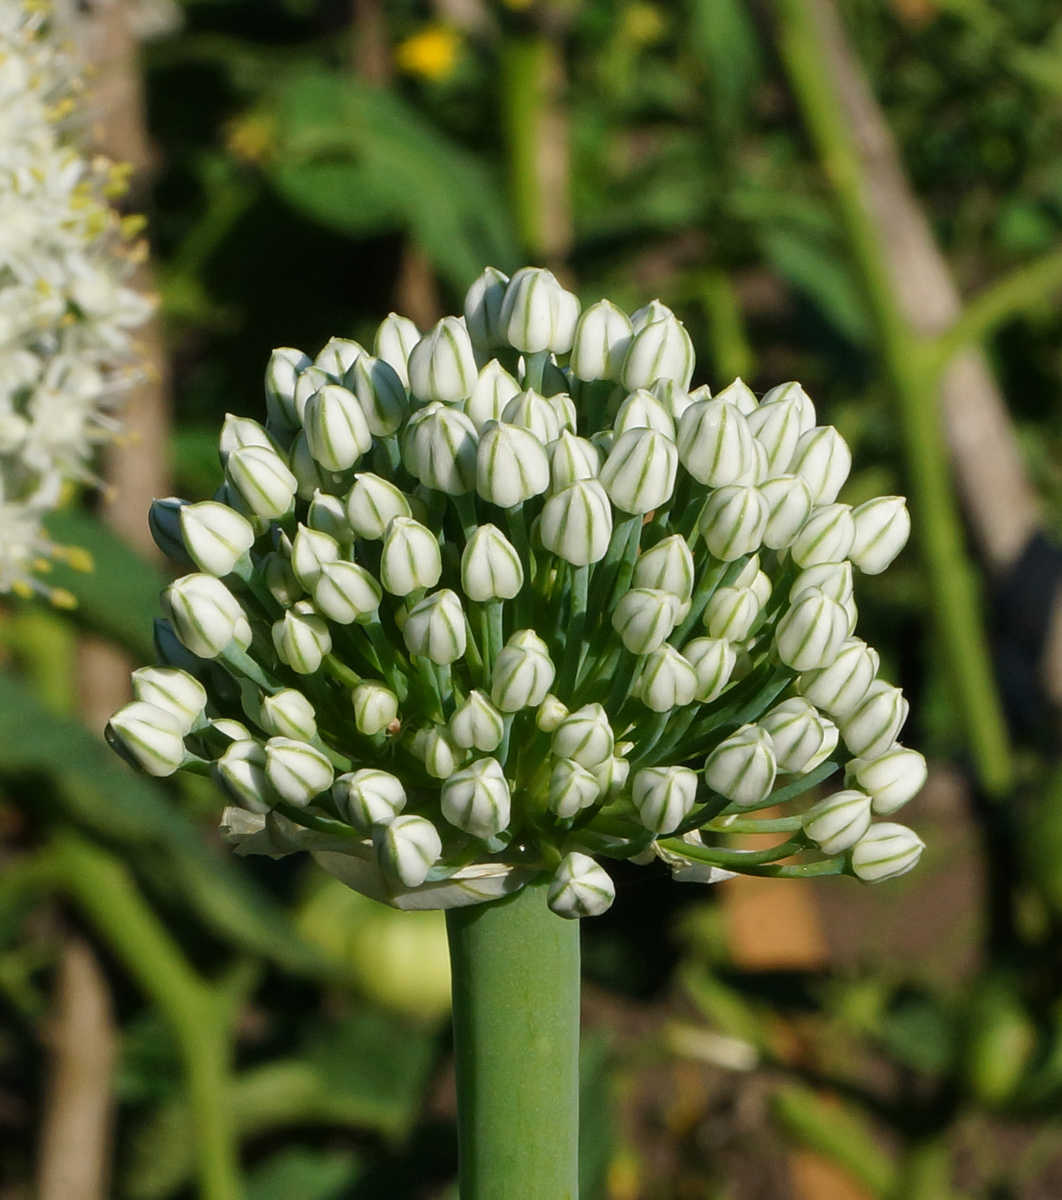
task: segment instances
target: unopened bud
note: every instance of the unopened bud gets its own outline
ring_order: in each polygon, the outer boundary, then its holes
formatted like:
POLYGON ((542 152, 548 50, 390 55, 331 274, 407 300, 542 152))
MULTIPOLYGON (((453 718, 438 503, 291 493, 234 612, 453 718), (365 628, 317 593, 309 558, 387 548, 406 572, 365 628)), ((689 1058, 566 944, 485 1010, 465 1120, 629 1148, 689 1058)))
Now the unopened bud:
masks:
POLYGON ((338 561, 324 564, 312 589, 313 601, 319 612, 329 619, 341 624, 349 624, 368 617, 378 609, 382 596, 380 585, 364 567, 349 561, 338 561))
POLYGON ((910 516, 903 496, 877 497, 855 508, 852 513, 856 532, 850 552, 851 559, 864 574, 875 575, 885 570, 904 547, 909 537, 911 527, 910 516))
POLYGON ((488 422, 501 420, 506 404, 521 392, 520 385, 506 369, 496 359, 492 359, 480 371, 470 397, 465 404, 465 412, 481 433, 488 422))
POLYGON ((565 856, 550 883, 547 894, 547 904, 556 915, 568 919, 578 919, 603 914, 615 900, 615 886, 608 874, 593 858, 580 852, 571 852, 565 856))
POLYGON ((249 446, 259 446, 275 449, 274 443, 265 429, 255 420, 228 413, 225 417, 219 439, 219 456, 223 467, 232 452, 249 446))
POLYGON ((304 695, 295 689, 284 689, 274 694, 265 696, 260 703, 260 715, 262 727, 269 733, 280 737, 302 741, 310 741, 316 736, 317 730, 314 707, 304 695))
POLYGON ((560 436, 547 447, 550 470, 550 488, 553 493, 558 492, 578 481, 597 478, 600 474, 602 458, 599 449, 589 440, 575 436, 567 430, 562 430, 560 436))
POLYGON ((398 710, 398 700, 396 695, 383 685, 369 681, 364 681, 354 686, 351 695, 356 727, 365 736, 374 736, 384 732, 396 721, 398 710))
POLYGON ((548 694, 540 705, 536 714, 536 727, 544 732, 553 732, 569 714, 569 708, 554 695, 548 694))
POLYGON ((630 771, 630 763, 620 755, 615 755, 592 768, 592 772, 598 782, 601 796, 607 798, 618 794, 625 787, 630 771))
POLYGON ((801 693, 816 706, 830 714, 836 720, 844 719, 861 702, 875 678, 880 665, 877 653, 859 638, 850 638, 844 643, 832 664, 824 668, 801 675, 797 686, 801 693))
POLYGON ((153 499, 149 510, 148 523, 150 532, 156 545, 163 554, 181 566, 191 567, 197 565, 185 546, 181 520, 181 514, 184 508, 189 507, 189 502, 176 497, 153 499))
POLYGON ((299 582, 289 560, 276 551, 270 551, 259 564, 259 569, 266 586, 273 598, 284 608, 288 608, 303 596, 305 590, 299 582))
POLYGON ((795 603, 801 595, 813 589, 819 589, 832 600, 844 606, 853 596, 853 581, 852 564, 847 561, 839 562, 818 564, 801 571, 794 582, 789 593, 790 603, 795 603))
POLYGON ((643 514, 654 510, 672 496, 678 464, 678 455, 674 443, 666 436, 652 429, 634 428, 618 436, 601 470, 601 482, 613 503, 623 511, 634 514, 643 514))
POLYGON ((372 352, 380 359, 392 367, 404 387, 409 387, 408 358, 414 347, 420 339, 421 335, 414 322, 407 317, 391 312, 381 323, 376 332, 372 352))
POLYGON ((374 825, 388 825, 404 810, 407 798, 403 785, 396 776, 378 769, 361 769, 337 777, 332 788, 332 794, 340 814, 362 833, 370 834, 374 825))
POLYGON ((391 520, 397 517, 409 518, 411 514, 408 498, 390 481, 370 473, 359 473, 354 475, 354 482, 346 499, 346 516, 352 529, 357 536, 370 540, 378 540, 383 537, 391 520))
POLYGON ((557 761, 552 770, 549 783, 549 808, 560 818, 566 820, 572 818, 597 800, 601 790, 599 781, 589 769, 574 760, 561 758, 557 761))
POLYGON ((775 634, 775 645, 782 662, 799 672, 817 670, 830 666, 835 660, 849 634, 849 618, 844 606, 829 598, 819 588, 811 588, 801 594, 786 612, 778 624, 775 634))
POLYGON ((441 804, 443 815, 450 824, 473 836, 483 839, 494 837, 507 827, 510 818, 511 800, 509 787, 500 764, 494 758, 483 758, 475 761, 466 768, 451 775, 443 786, 441 793, 441 804))
POLYGON ((570 368, 575 377, 586 382, 598 380, 618 380, 632 334, 631 321, 624 312, 607 300, 601 300, 583 311, 576 326, 570 359, 570 368))
POLYGON ((105 729, 107 741, 123 758, 149 775, 160 777, 172 775, 181 765, 185 756, 183 722, 172 712, 145 701, 138 700, 125 705, 112 716, 105 729))
POLYGON ((788 471, 802 433, 800 407, 795 397, 757 408, 748 418, 750 430, 765 450, 767 455, 767 469, 770 476, 778 476, 788 471))
POLYGON ((715 639, 725 639, 730 642, 741 642, 747 637, 762 608, 759 598, 751 587, 724 586, 716 588, 707 602, 703 616, 703 622, 710 636, 715 639))
POLYGON ((442 854, 442 843, 438 832, 427 818, 414 815, 401 815, 384 825, 377 826, 374 832, 374 842, 382 869, 409 889, 421 886, 442 854))
POLYGON ((410 653, 427 658, 437 665, 449 664, 461 658, 465 653, 467 642, 464 612, 458 595, 450 589, 443 589, 424 598, 410 609, 402 631, 406 646, 410 653))
POLYGON ((408 361, 410 388, 414 396, 423 403, 438 402, 453 404, 470 396, 478 374, 471 342, 463 323, 455 317, 445 317, 423 336, 410 353, 408 361))
POLYGON ((611 509, 607 493, 598 480, 581 480, 550 497, 544 505, 540 520, 540 536, 545 547, 572 565, 582 566, 597 562, 604 557, 608 549, 613 527, 611 509))
POLYGON ((508 424, 518 426, 532 433, 544 447, 559 437, 562 431, 562 422, 558 410, 548 399, 531 389, 525 389, 512 398, 506 405, 502 412, 502 421, 508 424))
POLYGON ((843 504, 832 503, 817 506, 794 540, 791 549, 793 560, 800 566, 804 568, 823 563, 839 562, 846 558, 852 547, 855 534, 855 528, 850 506, 843 504))
POLYGON ((734 483, 748 472, 754 464, 753 437, 745 417, 735 406, 717 398, 692 404, 682 415, 677 429, 677 446, 681 462, 697 481, 712 487, 719 487, 734 483))
POLYGON ((487 267, 468 289, 464 303, 464 317, 469 336, 474 346, 481 351, 487 351, 506 344, 501 321, 501 313, 509 277, 493 267, 487 267))
POLYGON ((365 354, 364 347, 359 343, 351 339, 332 337, 314 359, 314 365, 328 374, 337 381, 341 380, 353 365, 365 354))
POLYGON ((665 407, 650 390, 642 388, 630 393, 621 404, 613 422, 613 431, 616 438, 631 429, 651 429, 655 430, 674 442, 676 435, 675 422, 665 407))
POLYGON ((551 742, 552 753, 560 758, 573 760, 588 768, 592 768, 612 756, 614 748, 614 735, 605 710, 599 703, 585 705, 569 714, 554 730, 551 742))
POLYGON ((299 525, 292 546, 291 564, 297 578, 304 588, 311 589, 320 577, 323 567, 327 564, 337 561, 340 556, 339 546, 333 538, 327 534, 299 525))
POLYGON ((757 805, 768 797, 773 787, 776 773, 776 760, 770 736, 756 725, 746 725, 719 744, 706 760, 704 777, 707 786, 734 803, 744 807, 757 805))
MULTIPOLYGON (((666 412, 671 418, 677 434, 678 423, 686 410, 703 397, 694 397, 672 379, 662 379, 656 381, 649 390, 652 395, 659 400, 666 412)), ((703 400, 712 398, 710 391, 705 384, 703 400)))
POLYGON ((266 752, 263 746, 249 738, 234 740, 213 764, 212 774, 221 787, 236 803, 252 812, 267 813, 277 801, 278 797, 266 774, 266 752))
POLYGON ((298 740, 282 737, 272 737, 265 745, 267 778, 279 796, 288 803, 304 806, 317 796, 332 786, 334 773, 328 758, 316 748, 298 740))
POLYGON ((751 415, 758 408, 759 403, 756 396, 739 376, 733 382, 718 392, 716 398, 732 405, 747 417, 751 415))
POLYGON ((535 435, 526 429, 504 423, 492 423, 485 429, 478 447, 476 462, 476 490, 483 499, 502 508, 511 508, 546 491, 550 481, 549 462, 543 445, 535 435))
POLYGON ((331 651, 332 641, 326 622, 314 611, 313 606, 306 602, 299 602, 272 625, 272 638, 276 652, 281 661, 297 673, 307 675, 315 673, 319 668, 324 656, 331 651))
POLYGON ((663 590, 646 588, 632 588, 621 597, 612 614, 612 624, 627 650, 636 655, 650 654, 663 644, 675 626, 677 614, 677 598, 663 590))
POLYGON ((851 469, 851 452, 839 432, 832 426, 819 426, 810 429, 801 435, 789 466, 791 472, 803 476, 808 483, 816 505, 833 504, 851 469))
POLYGON ((921 839, 910 829, 900 824, 884 822, 872 826, 854 847, 851 856, 852 869, 856 876, 865 882, 876 883, 905 874, 917 864, 925 847, 921 839))
POLYGON ((766 481, 759 485, 760 492, 766 498, 768 506, 768 517, 763 536, 763 544, 772 549, 784 549, 790 546, 806 522, 812 511, 813 503, 810 489, 802 476, 784 475, 766 481))
POLYGON ((509 344, 524 353, 551 351, 558 354, 566 353, 572 348, 580 306, 577 297, 564 289, 553 274, 546 269, 526 267, 517 271, 507 285, 499 316, 499 326, 509 344))
POLYGON ((664 539, 640 556, 635 565, 632 582, 635 588, 652 588, 666 591, 676 596, 683 602, 689 601, 692 595, 694 583, 694 563, 691 551, 684 538, 676 534, 664 539))
POLYGON ((337 542, 349 546, 353 542, 354 534, 347 519, 343 501, 337 497, 317 490, 314 494, 307 512, 307 526, 315 531, 327 534, 337 542))
POLYGON ((900 689, 879 680, 874 680, 859 703, 838 722, 844 743, 855 757, 874 758, 885 753, 895 741, 907 717, 909 706, 900 689))
POLYGON ((310 359, 304 352, 290 348, 279 348, 272 352, 265 374, 265 390, 268 414, 271 422, 281 428, 294 430, 299 424, 294 407, 294 393, 299 374, 312 365, 310 359))
POLYGON ((871 796, 873 811, 879 815, 890 815, 907 803, 919 792, 925 783, 928 772, 925 758, 916 751, 894 744, 881 755, 871 758, 856 758, 846 763, 846 774, 871 796))
POLYGON ((227 485, 255 516, 267 522, 283 516, 292 508, 298 485, 296 478, 281 457, 271 447, 249 446, 231 453, 225 467, 227 485))
POLYGON ((309 500, 317 491, 328 488, 337 478, 336 473, 329 471, 318 462, 311 451, 305 430, 300 430, 290 448, 288 454, 288 464, 296 482, 296 494, 300 499, 309 500))
POLYGON ((143 667, 132 672, 132 685, 135 700, 151 704, 168 712, 177 720, 182 736, 187 734, 198 723, 207 703, 207 692, 201 683, 185 671, 171 667, 143 667))
POLYGON ((457 746, 466 749, 477 749, 484 752, 491 752, 499 746, 504 736, 504 718, 484 692, 474 688, 450 719, 449 726, 452 739, 457 746))
POLYGON ((442 567, 440 548, 435 535, 421 523, 410 518, 395 517, 385 531, 380 570, 381 582, 387 591, 398 596, 404 596, 416 590, 434 587, 441 575, 442 567))
POLYGON ((805 834, 826 854, 835 855, 854 846, 870 827, 871 817, 871 800, 864 793, 854 790, 844 790, 833 794, 814 804, 802 817, 802 827, 805 834))
POLYGON ((642 703, 655 712, 667 712, 676 707, 684 706, 692 702, 697 690, 698 681, 696 669, 672 646, 664 644, 648 656, 637 681, 637 693, 642 703))
POLYGON ((498 656, 494 666, 491 687, 491 700, 501 711, 511 713, 530 707, 536 707, 543 702, 555 677, 555 668, 549 656, 547 646, 533 630, 520 630, 511 636, 498 656))
POLYGON ((627 389, 648 388, 657 380, 663 378, 671 379, 687 390, 693 373, 695 355, 692 342, 683 324, 671 314, 642 327, 632 337, 621 371, 621 381, 627 389))
POLYGON ((756 551, 761 545, 769 513, 768 501, 756 486, 731 485, 719 488, 712 493, 701 516, 700 528, 710 551, 716 558, 729 562, 756 551))
POLYGON ((457 767, 459 759, 466 757, 453 742, 447 728, 442 726, 435 726, 424 734, 420 747, 426 771, 434 778, 445 779, 451 776, 457 767))
POLYGON ((240 604, 220 580, 205 574, 189 574, 178 579, 163 591, 161 599, 163 610, 182 644, 194 654, 202 658, 214 658, 229 645, 237 631, 238 622, 246 619, 240 604))
POLYGON ((356 398, 364 417, 369 431, 373 436, 385 437, 395 434, 409 413, 409 402, 402 379, 393 367, 381 358, 363 354, 344 378, 344 382, 356 398))
POLYGON ((524 571, 518 553, 497 527, 491 524, 484 524, 477 527, 465 546, 461 560, 461 581, 464 592, 472 601, 483 602, 498 599, 513 599, 523 587, 524 571))
POLYGON ((697 775, 692 769, 678 766, 643 769, 636 774, 633 781, 632 798, 642 824, 651 831, 663 835, 673 832, 691 811, 695 801, 697 789, 697 775))
POLYGON ((824 720, 814 705, 800 697, 793 697, 775 706, 759 720, 758 724, 770 735, 779 771, 796 774, 808 770, 808 765, 822 749, 825 738, 824 720))
POLYGON ((765 394, 760 402, 760 407, 765 407, 780 403, 795 402, 800 415, 802 433, 809 431, 816 425, 816 414, 814 404, 800 383, 792 381, 773 387, 765 394))
POLYGON ((694 698, 701 703, 708 703, 716 698, 729 682, 736 660, 736 653, 726 637, 702 637, 688 642, 682 649, 682 656, 695 670, 697 677, 697 688, 694 698))
POLYGON ((426 486, 451 495, 463 495, 475 488, 478 435, 471 420, 458 409, 435 402, 416 414, 406 427, 403 454, 412 473, 426 486))
POLYGON ((311 366, 301 373, 297 381, 294 396, 294 409, 296 418, 300 425, 304 419, 306 405, 312 396, 319 390, 324 387, 337 382, 329 373, 316 366, 311 366))

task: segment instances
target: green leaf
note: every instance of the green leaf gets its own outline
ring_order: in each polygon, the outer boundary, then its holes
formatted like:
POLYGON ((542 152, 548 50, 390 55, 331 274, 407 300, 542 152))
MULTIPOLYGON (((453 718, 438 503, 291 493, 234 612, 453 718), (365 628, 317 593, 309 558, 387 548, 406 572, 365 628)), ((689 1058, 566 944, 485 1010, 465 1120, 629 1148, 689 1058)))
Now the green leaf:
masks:
POLYGON ((703 66, 705 85, 712 100, 713 114, 721 132, 732 134, 744 124, 744 117, 749 113, 753 91, 763 76, 762 53, 748 7, 739 0, 689 0, 689 45, 703 66))
POLYGON ((330 1151, 315 1151, 305 1147, 291 1146, 269 1158, 253 1172, 247 1182, 247 1200, 336 1200, 351 1187, 360 1172, 359 1158, 350 1150, 330 1151))

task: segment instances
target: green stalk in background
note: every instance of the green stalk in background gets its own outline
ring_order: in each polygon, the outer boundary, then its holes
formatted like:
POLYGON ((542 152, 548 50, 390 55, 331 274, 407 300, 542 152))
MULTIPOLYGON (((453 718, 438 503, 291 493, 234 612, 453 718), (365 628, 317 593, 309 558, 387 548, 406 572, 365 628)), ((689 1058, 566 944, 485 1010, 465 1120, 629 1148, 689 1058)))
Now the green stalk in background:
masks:
POLYGON ((866 181, 833 82, 826 68, 810 0, 776 0, 779 47, 797 103, 834 193, 847 233, 853 259, 863 281, 878 333, 879 348, 898 403, 917 528, 938 627, 967 734, 968 744, 982 785, 990 794, 1001 795, 1011 787, 1014 769, 1007 728, 996 688, 979 602, 977 581, 965 551, 963 528, 954 491, 937 398, 938 356, 910 327, 899 310, 886 270, 885 253, 865 204, 866 181))
POLYGON ((579 922, 560 919, 547 908, 545 880, 501 901, 446 912, 452 965, 453 1013, 458 1092, 461 1200, 578 1200, 579 1022, 580 971, 579 922))

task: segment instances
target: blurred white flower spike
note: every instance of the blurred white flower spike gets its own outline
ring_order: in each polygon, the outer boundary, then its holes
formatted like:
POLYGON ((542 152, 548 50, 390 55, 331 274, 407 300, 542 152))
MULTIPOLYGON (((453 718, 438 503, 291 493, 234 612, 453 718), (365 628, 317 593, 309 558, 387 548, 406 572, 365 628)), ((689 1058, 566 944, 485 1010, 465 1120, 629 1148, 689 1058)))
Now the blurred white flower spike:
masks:
POLYGON ((712 881, 737 872, 787 877, 841 873, 872 882, 913 868, 922 842, 890 818, 925 782, 922 755, 897 743, 908 709, 900 691, 879 677, 879 655, 855 635, 859 576, 881 572, 904 546, 910 524, 902 498, 885 497, 851 508, 840 497, 851 456, 798 383, 781 385, 760 401, 744 383, 688 392, 695 371, 692 344, 678 316, 656 301, 630 316, 604 300, 585 309, 549 272, 524 268, 511 278, 489 269, 470 290, 463 317, 448 317, 422 336, 405 317, 387 316, 368 351, 336 338, 314 359, 290 347, 274 352, 266 374, 267 423, 229 416, 219 442, 228 482, 213 502, 157 501, 150 520, 158 541, 185 573, 167 589, 155 639, 162 665, 136 672, 136 702, 114 715, 108 737, 130 762, 153 775, 188 769, 214 774, 230 798, 222 836, 242 854, 308 851, 347 884, 402 908, 453 907, 496 899, 548 874, 551 908, 564 919, 597 915, 615 895, 607 861, 663 859, 680 880, 712 881), (765 808, 764 832, 784 828, 773 850, 735 848, 729 837, 754 831, 765 808))
POLYGON ((52 544, 41 520, 60 503, 66 484, 98 484, 91 462, 99 446, 118 435, 122 396, 141 376, 133 333, 150 315, 153 303, 126 282, 142 250, 136 240, 137 218, 121 219, 107 199, 121 189, 124 167, 84 155, 74 136, 89 123, 84 94, 46 4, 9 0, 0 7, 0 448, 0 593, 44 594, 63 607, 73 603, 70 593, 50 587, 37 576, 52 558, 88 566, 87 555, 52 544))

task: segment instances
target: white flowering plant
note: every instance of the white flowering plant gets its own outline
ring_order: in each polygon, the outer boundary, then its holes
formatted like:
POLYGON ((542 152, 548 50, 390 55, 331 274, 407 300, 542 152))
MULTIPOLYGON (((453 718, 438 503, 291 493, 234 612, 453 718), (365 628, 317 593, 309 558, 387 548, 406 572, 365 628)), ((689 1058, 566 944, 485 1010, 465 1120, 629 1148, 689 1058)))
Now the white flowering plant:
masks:
POLYGON ((160 777, 182 769, 212 775, 229 798, 221 833, 241 853, 280 856, 302 849, 351 887, 402 908, 455 908, 499 899, 548 876, 548 906, 565 918, 602 913, 615 894, 601 859, 665 860, 678 879, 713 881, 731 872, 802 875, 845 872, 871 882, 902 874, 917 862, 923 843, 890 817, 922 787, 925 760, 897 742, 908 708, 899 689, 878 678, 878 654, 855 634, 854 575, 882 572, 908 540, 910 522, 903 498, 881 497, 853 508, 837 499, 852 464, 848 447, 795 382, 757 397, 738 379, 714 396, 705 385, 690 391, 694 352, 684 325, 658 301, 629 316, 605 300, 586 308, 546 270, 524 267, 510 278, 489 268, 468 291, 463 317, 447 317, 426 333, 394 313, 379 326, 371 349, 337 337, 313 359, 294 349, 275 350, 266 373, 267 422, 229 415, 219 440, 226 481, 212 501, 157 500, 150 517, 157 542, 186 572, 166 589, 155 638, 160 665, 134 672, 135 699, 110 720, 110 742, 139 768, 160 777), (785 835, 769 850, 732 849, 730 835, 760 831, 785 835), (842 790, 809 801, 843 765, 842 790))
POLYGON ((124 188, 125 171, 103 159, 87 160, 78 145, 81 96, 75 72, 52 25, 47 6, 13 0, 0 6, 0 592, 45 593, 61 605, 73 598, 39 579, 52 558, 64 558, 79 566, 84 556, 51 543, 41 518, 59 503, 65 482, 96 482, 90 463, 99 444, 114 437, 119 428, 116 412, 123 392, 139 375, 130 333, 151 313, 151 301, 126 283, 141 250, 135 238, 140 220, 118 217, 109 201, 124 188))

